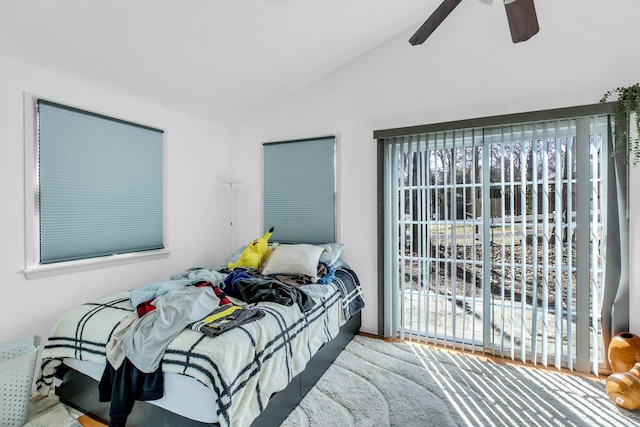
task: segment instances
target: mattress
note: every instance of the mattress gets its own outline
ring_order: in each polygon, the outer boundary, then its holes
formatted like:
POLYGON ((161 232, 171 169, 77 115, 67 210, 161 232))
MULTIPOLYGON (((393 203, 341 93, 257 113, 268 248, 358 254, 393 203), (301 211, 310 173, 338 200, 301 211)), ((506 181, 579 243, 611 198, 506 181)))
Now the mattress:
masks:
MULTIPOLYGON (((218 417, 215 407, 211 405, 211 401, 215 401, 216 397, 211 389, 187 376, 173 373, 166 373, 164 376, 165 388, 164 396, 158 400, 147 402, 150 404, 157 406, 184 417, 197 421, 205 423, 218 423, 218 417), (187 400, 184 396, 188 396, 187 400)), ((70 358, 64 358, 63 364, 99 382, 106 365, 70 358)))

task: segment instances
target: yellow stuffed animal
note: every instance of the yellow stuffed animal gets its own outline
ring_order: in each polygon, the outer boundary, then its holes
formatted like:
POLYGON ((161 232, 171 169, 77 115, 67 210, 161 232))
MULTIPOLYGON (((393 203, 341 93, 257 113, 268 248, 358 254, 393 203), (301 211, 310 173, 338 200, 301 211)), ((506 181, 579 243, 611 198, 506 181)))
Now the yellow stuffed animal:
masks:
POLYGON ((250 268, 258 270, 263 262, 271 252, 268 246, 268 241, 272 234, 274 229, 272 226, 265 235, 250 242, 240 255, 235 263, 229 262, 227 266, 230 269, 241 267, 244 268, 250 268))

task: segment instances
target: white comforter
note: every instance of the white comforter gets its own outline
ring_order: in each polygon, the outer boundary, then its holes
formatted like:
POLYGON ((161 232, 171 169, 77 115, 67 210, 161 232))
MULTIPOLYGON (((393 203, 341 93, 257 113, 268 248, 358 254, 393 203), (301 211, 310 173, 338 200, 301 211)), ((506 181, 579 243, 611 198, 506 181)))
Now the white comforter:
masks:
MULTIPOLYGON (((266 302, 255 305, 267 313, 262 319, 233 329, 215 338, 210 338, 199 332, 187 329, 180 333, 169 345, 162 360, 162 371, 187 375, 203 383, 218 396, 217 402, 210 402, 217 407, 219 421, 222 426, 248 426, 266 406, 271 395, 285 388, 292 378, 303 370, 307 362, 323 344, 336 336, 340 327, 345 321, 345 310, 351 297, 342 298, 338 288, 332 284, 332 290, 309 311, 303 314, 296 304, 289 306, 266 302)), ((105 346, 121 319, 129 315, 134 309, 129 301, 129 290, 78 307, 66 313, 56 324, 43 351, 42 371, 38 383, 39 390, 44 394, 51 388, 55 371, 63 358, 72 358, 105 364, 105 346)), ((358 299, 361 294, 360 285, 356 283, 358 299)))

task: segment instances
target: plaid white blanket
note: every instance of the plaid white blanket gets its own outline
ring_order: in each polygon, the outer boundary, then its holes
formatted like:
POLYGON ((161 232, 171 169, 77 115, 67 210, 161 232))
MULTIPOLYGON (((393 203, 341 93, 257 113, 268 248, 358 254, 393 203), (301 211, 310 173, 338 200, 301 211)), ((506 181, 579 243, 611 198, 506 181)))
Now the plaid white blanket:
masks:
MULTIPOLYGON (((222 426, 248 426, 266 406, 271 395, 284 389, 293 378, 305 368, 307 362, 323 344, 336 336, 341 325, 364 306, 361 287, 353 271, 340 269, 341 273, 331 285, 332 290, 309 311, 302 313, 296 303, 290 306, 266 302, 254 305, 266 313, 262 319, 242 325, 214 338, 186 328, 169 345, 162 359, 162 371, 188 375, 209 387, 218 397, 216 403, 219 421, 222 426)), ((52 385, 55 372, 65 358, 73 358, 101 364, 106 364, 105 347, 118 323, 134 310, 129 301, 129 291, 124 291, 72 309, 61 317, 55 326, 43 351, 41 372, 37 384, 40 393, 47 393, 52 385)))

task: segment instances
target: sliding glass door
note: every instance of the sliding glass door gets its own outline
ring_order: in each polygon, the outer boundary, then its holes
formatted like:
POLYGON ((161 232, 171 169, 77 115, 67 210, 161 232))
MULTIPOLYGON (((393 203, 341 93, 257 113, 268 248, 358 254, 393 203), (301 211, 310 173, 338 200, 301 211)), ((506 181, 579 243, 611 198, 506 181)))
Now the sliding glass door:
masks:
POLYGON ((385 334, 420 340, 542 364, 596 372, 604 357, 600 318, 605 272, 603 261, 607 217, 606 196, 608 118, 605 114, 592 116, 446 129, 381 138, 384 169, 384 268, 385 334))

